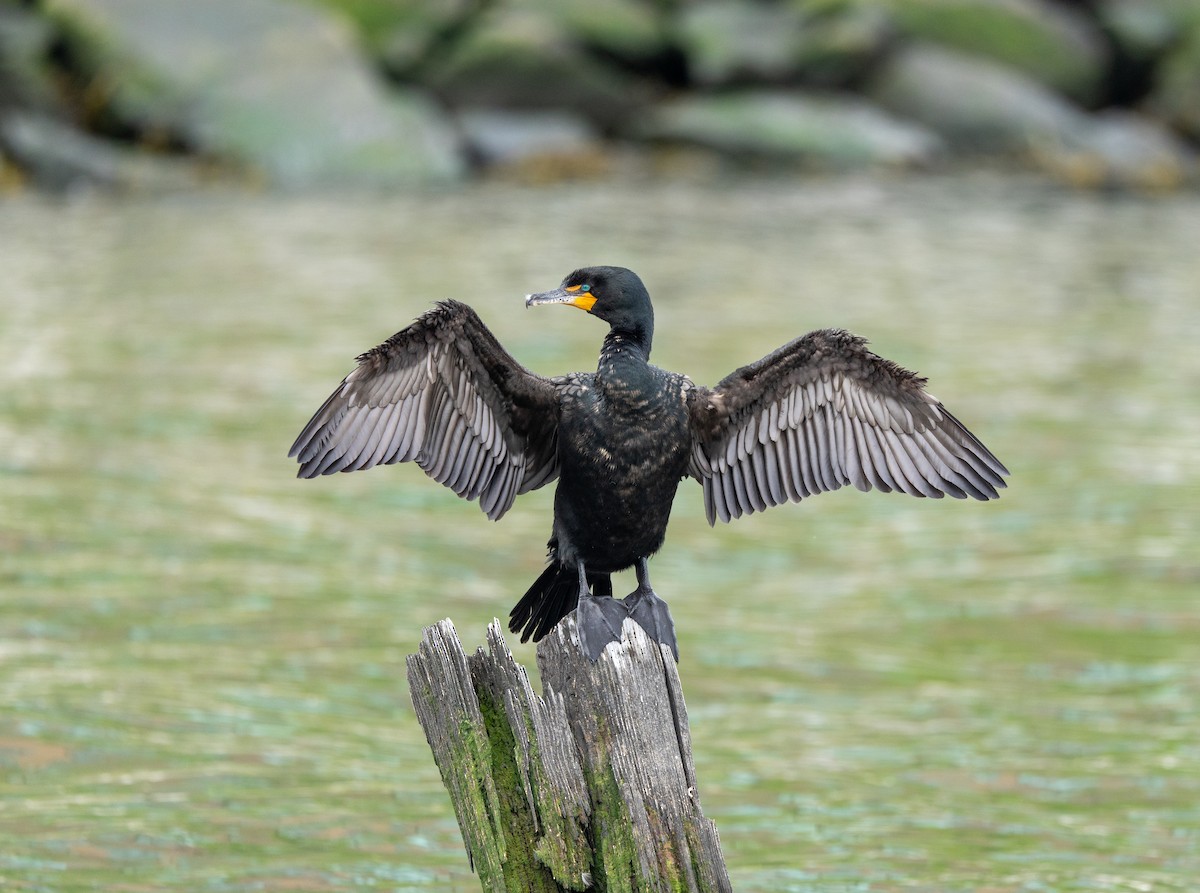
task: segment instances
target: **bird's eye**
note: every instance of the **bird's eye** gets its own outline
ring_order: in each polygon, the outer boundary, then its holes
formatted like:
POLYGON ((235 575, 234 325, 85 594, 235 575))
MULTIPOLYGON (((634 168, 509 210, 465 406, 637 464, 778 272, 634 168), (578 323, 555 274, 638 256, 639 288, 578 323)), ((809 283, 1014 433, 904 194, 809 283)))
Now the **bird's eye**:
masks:
POLYGON ((584 284, 579 287, 580 292, 590 292, 590 288, 591 288, 589 284, 584 284))

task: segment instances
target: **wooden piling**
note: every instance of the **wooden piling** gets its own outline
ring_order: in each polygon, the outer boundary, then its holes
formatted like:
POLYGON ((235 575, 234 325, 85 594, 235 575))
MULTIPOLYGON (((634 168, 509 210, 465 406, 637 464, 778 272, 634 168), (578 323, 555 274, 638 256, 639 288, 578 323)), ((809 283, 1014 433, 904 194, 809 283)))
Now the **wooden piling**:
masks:
POLYGON ((623 642, 609 647, 595 664, 580 653, 572 616, 565 619, 537 648, 544 695, 534 694, 525 669, 515 661, 495 620, 487 629, 488 650, 466 656, 449 619, 427 628, 417 654, 408 656, 408 677, 413 703, 456 812, 469 858, 485 893, 584 890, 611 893, 703 892, 731 890, 715 826, 701 812, 685 706, 676 665, 668 648, 654 644, 634 622, 625 623, 623 642))

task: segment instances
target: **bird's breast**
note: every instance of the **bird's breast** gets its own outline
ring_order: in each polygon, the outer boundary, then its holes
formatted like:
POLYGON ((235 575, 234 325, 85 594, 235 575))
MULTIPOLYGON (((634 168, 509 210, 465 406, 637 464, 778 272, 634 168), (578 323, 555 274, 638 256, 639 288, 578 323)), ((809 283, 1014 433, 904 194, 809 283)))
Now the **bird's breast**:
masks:
POLYGON ((687 415, 679 386, 673 381, 659 382, 656 387, 623 387, 612 380, 580 388, 564 402, 560 426, 560 478, 556 499, 556 524, 560 536, 591 564, 610 562, 623 567, 661 547, 677 486, 686 469, 691 447, 687 415))

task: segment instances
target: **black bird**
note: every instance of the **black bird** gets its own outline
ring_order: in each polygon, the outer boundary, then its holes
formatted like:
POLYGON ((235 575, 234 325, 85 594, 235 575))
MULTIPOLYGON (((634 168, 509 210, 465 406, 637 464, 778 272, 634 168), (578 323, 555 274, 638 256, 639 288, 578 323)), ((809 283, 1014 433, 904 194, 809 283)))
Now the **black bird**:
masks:
POLYGON ((582 649, 595 661, 608 642, 620 640, 622 620, 631 616, 653 639, 678 651, 668 607, 651 589, 646 560, 661 547, 677 486, 688 475, 702 484, 710 525, 851 484, 861 490, 900 491, 914 496, 995 499, 1008 469, 924 388, 925 379, 867 350, 865 339, 840 330, 816 330, 733 372, 711 390, 649 364, 653 332, 652 302, 640 278, 627 268, 599 266, 575 270, 553 291, 528 295, 525 305, 562 304, 579 308, 609 324, 596 371, 548 378, 529 372, 506 351, 469 306, 455 301, 442 302, 365 355, 303 429, 291 449, 303 478, 414 460, 429 476, 479 505, 493 521, 505 515, 517 496, 558 479, 548 566, 510 613, 509 629, 537 642, 575 608, 582 649), (612 599, 611 573, 633 566, 638 588, 623 600, 612 599))

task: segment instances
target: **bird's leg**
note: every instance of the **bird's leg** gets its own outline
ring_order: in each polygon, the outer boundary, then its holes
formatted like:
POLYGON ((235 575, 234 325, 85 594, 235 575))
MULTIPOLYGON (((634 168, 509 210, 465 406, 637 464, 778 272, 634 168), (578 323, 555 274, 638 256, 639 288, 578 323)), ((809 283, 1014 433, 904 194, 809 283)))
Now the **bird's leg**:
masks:
POLYGON ((638 588, 623 599, 631 618, 640 625, 652 640, 659 644, 665 644, 669 646, 678 662, 678 648, 674 630, 674 625, 666 602, 656 595, 650 585, 647 560, 641 557, 635 565, 638 584, 638 588))
POLYGON ((613 593, 611 575, 604 573, 587 572, 589 584, 593 597, 611 597, 613 593))
POLYGON ((580 560, 577 564, 579 583, 579 594, 576 612, 576 623, 581 648, 591 661, 596 662, 609 642, 618 642, 622 639, 621 629, 623 622, 628 615, 628 610, 625 604, 609 595, 593 596, 589 589, 584 563, 580 560))

